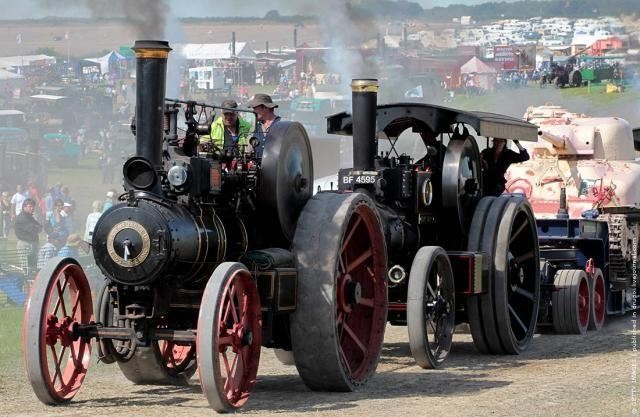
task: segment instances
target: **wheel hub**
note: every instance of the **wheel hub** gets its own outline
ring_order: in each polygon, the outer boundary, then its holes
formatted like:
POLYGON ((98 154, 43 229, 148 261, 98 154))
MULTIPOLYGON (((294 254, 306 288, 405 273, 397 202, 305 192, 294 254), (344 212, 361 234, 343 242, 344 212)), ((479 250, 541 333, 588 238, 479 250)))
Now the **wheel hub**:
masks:
POLYGON ((525 282, 525 273, 524 269, 514 257, 510 251, 508 254, 509 278, 510 286, 512 291, 516 291, 518 287, 523 286, 525 282))
POLYGON ((345 274, 341 281, 338 290, 338 301, 342 310, 348 313, 351 312, 354 307, 362 301, 362 287, 360 283, 352 280, 350 274, 345 274))
POLYGON ((59 323, 57 316, 50 314, 47 318, 47 327, 45 339, 46 344, 53 347, 59 339, 62 346, 67 347, 71 345, 76 338, 74 334, 76 324, 72 318, 67 316, 59 323))

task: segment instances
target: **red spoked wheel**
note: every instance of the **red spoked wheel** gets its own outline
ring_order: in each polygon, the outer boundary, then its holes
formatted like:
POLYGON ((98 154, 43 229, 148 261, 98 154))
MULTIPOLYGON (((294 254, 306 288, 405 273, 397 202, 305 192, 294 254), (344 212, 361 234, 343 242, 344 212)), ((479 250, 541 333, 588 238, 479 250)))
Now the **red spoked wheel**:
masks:
POLYGON ((28 378, 38 399, 44 403, 52 405, 70 401, 83 383, 89 364, 91 352, 91 343, 89 339, 83 339, 77 336, 77 326, 91 323, 93 310, 90 286, 82 269, 76 261, 70 258, 52 258, 40 271, 32 287, 24 318, 23 335, 24 358, 28 378))
POLYGON ((293 244, 298 270, 298 288, 297 307, 291 318, 292 344, 296 366, 306 385, 315 390, 338 391, 351 391, 364 384, 375 371, 381 350, 386 322, 387 293, 386 274, 386 256, 384 240, 374 204, 366 195, 359 193, 347 194, 319 193, 307 203, 298 222, 293 244))
POLYGON ((256 380, 259 364, 261 344, 261 312, 259 295, 251 275, 243 264, 227 262, 216 267, 204 291, 198 321, 197 339, 198 371, 202 389, 212 408, 219 412, 231 412, 243 406, 249 398, 256 380))
POLYGON ((589 294, 590 310, 588 330, 600 330, 604 324, 606 313, 606 289, 605 282, 602 271, 598 268, 596 268, 590 281, 589 294))

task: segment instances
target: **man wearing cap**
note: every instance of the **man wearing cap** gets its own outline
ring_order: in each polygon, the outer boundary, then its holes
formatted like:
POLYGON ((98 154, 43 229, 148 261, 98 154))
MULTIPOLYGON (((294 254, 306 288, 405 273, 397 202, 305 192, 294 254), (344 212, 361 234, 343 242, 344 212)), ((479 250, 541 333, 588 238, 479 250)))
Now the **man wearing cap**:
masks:
MULTIPOLYGON (((239 106, 234 99, 228 99, 222 102, 222 116, 216 119, 211 126, 211 132, 209 138, 212 144, 220 149, 230 153, 234 150, 241 150, 243 146, 248 145, 248 138, 252 129, 252 125, 238 116, 238 112, 233 110, 239 106)), ((204 140, 208 139, 205 135, 204 140)))
POLYGON ((249 107, 253 109, 257 116, 258 124, 256 135, 259 140, 259 145, 256 151, 258 157, 261 157, 268 134, 270 128, 282 118, 276 115, 274 109, 278 107, 278 105, 274 104, 270 95, 259 93, 253 96, 249 103, 249 107))

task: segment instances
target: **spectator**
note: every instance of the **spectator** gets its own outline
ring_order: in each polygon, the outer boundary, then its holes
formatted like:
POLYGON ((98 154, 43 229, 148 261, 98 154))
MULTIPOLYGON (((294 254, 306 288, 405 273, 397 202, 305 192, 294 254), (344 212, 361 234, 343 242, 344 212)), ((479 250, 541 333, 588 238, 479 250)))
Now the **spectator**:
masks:
POLYGON ((92 212, 87 217, 85 225, 84 240, 89 243, 93 242, 92 241, 92 237, 95 226, 102 213, 103 204, 100 200, 95 200, 92 204, 92 212))
POLYGON ((35 200, 28 198, 24 200, 20 214, 16 217, 14 227, 15 233, 18 240, 16 248, 20 259, 21 267, 27 276, 31 276, 32 271, 36 265, 39 234, 42 229, 42 225, 32 216, 35 209, 35 200))
POLYGON ((106 198, 103 207, 102 213, 103 213, 108 209, 112 207, 115 203, 115 190, 111 189, 113 190, 109 190, 106 194, 106 198))
POLYGON ((82 240, 79 235, 74 233, 75 234, 70 234, 67 238, 66 244, 58 251, 58 257, 67 257, 78 258, 80 253, 79 252, 79 248, 81 244, 82 240))
POLYGON ((2 237, 6 239, 8 236, 11 227, 12 209, 11 204, 11 200, 9 192, 5 191, 1 193, 0 202, 0 211, 2 218, 1 224, 2 230, 2 237))
POLYGON ((66 239, 70 232, 67 230, 66 226, 65 217, 67 213, 63 214, 64 208, 64 202, 60 199, 56 199, 54 202, 53 212, 51 216, 47 225, 47 232, 50 233, 55 232, 59 233, 62 237, 63 241, 66 239))
POLYGON ((37 264, 37 269, 39 270, 45 265, 48 260, 57 255, 59 249, 63 244, 64 240, 61 239, 62 236, 56 232, 54 232, 50 234, 49 233, 47 241, 38 251, 37 264))
POLYGON ((45 206, 45 220, 49 221, 53 213, 54 203, 55 198, 54 197, 54 188, 50 187, 47 191, 44 198, 45 206))
POLYGON ((74 205, 68 202, 64 202, 61 212, 62 222, 63 225, 68 234, 73 232, 74 230, 73 216, 74 210, 74 205))
POLYGON ((12 220, 16 218, 20 213, 22 209, 26 196, 23 189, 22 185, 17 185, 16 192, 12 197, 10 201, 12 206, 12 220))

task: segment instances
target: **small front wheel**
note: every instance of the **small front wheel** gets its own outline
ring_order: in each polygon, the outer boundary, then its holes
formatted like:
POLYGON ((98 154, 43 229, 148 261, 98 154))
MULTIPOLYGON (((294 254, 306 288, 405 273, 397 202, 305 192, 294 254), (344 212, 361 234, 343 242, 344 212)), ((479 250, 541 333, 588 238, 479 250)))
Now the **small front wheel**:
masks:
POLYGON ((247 402, 256 381, 260 357, 261 341, 261 310, 258 292, 250 273, 243 264, 227 262, 218 266, 207 284, 203 295, 198 319, 196 347, 197 345, 198 370, 201 387, 211 407, 220 412, 232 412, 240 408, 247 402))
POLYGON ((91 354, 90 340, 78 337, 76 333, 78 326, 89 324, 92 320, 92 300, 90 286, 82 268, 73 258, 51 258, 38 274, 32 287, 24 318, 23 329, 23 343, 25 364, 28 378, 38 399, 46 404, 53 405, 70 401, 81 387, 87 372, 91 354))
POLYGON ((435 246, 421 247, 415 256, 410 272, 407 300, 407 323, 411 353, 419 366, 426 369, 438 368, 445 360, 450 350, 455 326, 455 294, 453 273, 450 261, 443 248, 435 246))

